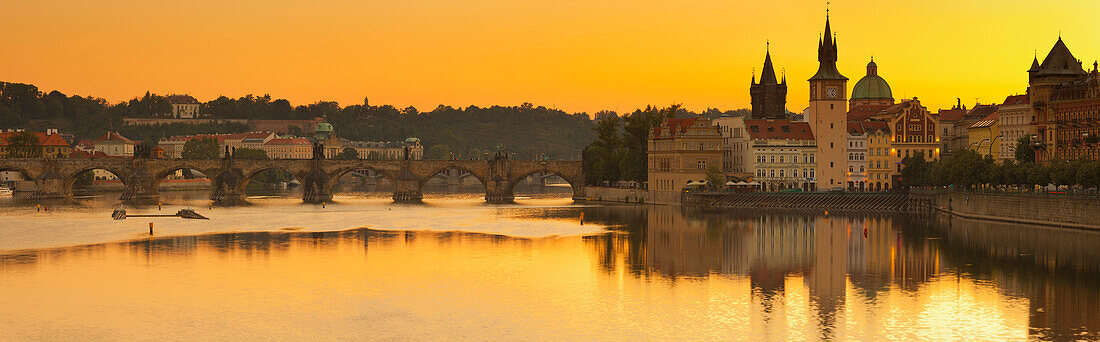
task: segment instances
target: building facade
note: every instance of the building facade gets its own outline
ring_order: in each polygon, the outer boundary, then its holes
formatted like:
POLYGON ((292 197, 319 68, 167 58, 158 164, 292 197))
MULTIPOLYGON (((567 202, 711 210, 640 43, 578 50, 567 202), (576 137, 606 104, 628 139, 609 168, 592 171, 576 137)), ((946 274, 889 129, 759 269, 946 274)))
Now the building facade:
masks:
POLYGON ((990 156, 995 160, 1000 160, 1000 143, 1003 140, 999 131, 999 115, 995 112, 972 124, 968 129, 968 149, 979 153, 984 156, 990 156))
POLYGON ((868 161, 867 159, 869 138, 867 133, 863 126, 863 122, 853 121, 847 123, 848 150, 847 155, 847 189, 850 191, 866 191, 868 178, 868 161))
POLYGON ((689 181, 706 181, 706 169, 711 166, 721 168, 723 160, 723 136, 707 117, 696 117, 694 118, 668 119, 652 131, 648 143, 647 159, 648 185, 649 190, 674 191, 682 191, 689 181))
POLYGON ((1098 64, 1094 62, 1092 70, 1087 76, 1080 79, 1055 86, 1050 95, 1048 107, 1049 113, 1048 128, 1054 131, 1054 147, 1052 156, 1054 160, 1100 160, 1100 71, 1098 71, 1098 64))
POLYGON ((818 190, 817 177, 817 149, 815 137, 809 124, 804 122, 794 122, 787 120, 744 120, 745 130, 749 145, 740 152, 740 159, 748 160, 747 165, 751 165, 749 169, 753 176, 753 181, 760 183, 760 188, 764 191, 781 191, 791 189, 800 189, 804 191, 814 191, 818 190))
MULTIPOLYGON (((45 158, 69 158, 71 148, 69 144, 56 129, 49 129, 43 132, 30 132, 38 138, 41 151, 40 155, 45 158)), ((23 131, 9 130, 0 133, 0 157, 7 158, 11 152, 9 148, 9 143, 8 139, 15 135, 23 131)))
MULTIPOLYGON (((892 134, 891 149, 896 158, 902 159, 911 155, 922 154, 927 161, 940 158, 940 144, 936 129, 939 125, 939 121, 924 108, 916 97, 911 100, 905 100, 885 110, 882 114, 891 116, 889 123, 892 134)), ((900 172, 900 162, 897 166, 900 172)))
POLYGON ((823 40, 819 43, 818 52, 819 69, 809 80, 810 86, 809 108, 806 119, 812 128, 817 144, 816 173, 817 187, 827 189, 843 186, 846 181, 847 141, 847 102, 846 85, 848 79, 839 73, 836 66, 837 58, 837 47, 827 16, 823 40))
POLYGON ((1034 123, 1030 106, 1029 96, 1026 94, 1008 96, 1003 103, 998 106, 997 112, 999 119, 999 129, 1001 137, 999 145, 999 154, 1001 162, 1009 160, 1016 161, 1015 152, 1018 141, 1022 138, 1030 140, 1033 135, 1037 134, 1034 123))
POLYGON ((867 120, 860 123, 867 137, 867 190, 872 191, 888 191, 893 188, 893 182, 894 176, 899 174, 897 164, 901 161, 891 151, 893 147, 892 142, 893 138, 888 122, 867 120))
POLYGON ((263 149, 270 159, 308 159, 312 158, 312 145, 307 139, 301 138, 275 138, 264 142, 263 149))
POLYGON ((1080 61, 1075 58, 1060 36, 1041 64, 1035 57, 1028 72, 1029 76, 1028 94, 1032 112, 1035 121, 1037 138, 1036 160, 1042 162, 1049 162, 1067 155, 1058 153, 1058 148, 1068 146, 1064 142, 1074 140, 1065 138, 1066 134, 1058 134, 1059 123, 1050 105, 1052 93, 1057 86, 1087 77, 1080 61), (1059 143, 1060 137, 1063 143, 1059 143))
POLYGON ((169 95, 167 99, 171 107, 170 117, 175 118, 188 119, 200 117, 200 102, 190 95, 169 95))
POLYGON ((137 143, 123 136, 117 132, 108 132, 102 137, 94 141, 94 149, 107 155, 107 156, 118 157, 126 157, 133 156, 134 148, 137 143))

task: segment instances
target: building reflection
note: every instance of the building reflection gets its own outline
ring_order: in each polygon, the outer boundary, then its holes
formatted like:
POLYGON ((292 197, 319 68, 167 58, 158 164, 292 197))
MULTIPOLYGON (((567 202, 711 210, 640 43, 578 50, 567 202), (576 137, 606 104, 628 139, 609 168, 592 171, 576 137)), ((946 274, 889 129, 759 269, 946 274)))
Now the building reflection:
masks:
POLYGON ((1006 295, 1029 300, 1031 333, 1045 338, 1062 339, 1100 332, 1100 249, 1100 235, 1090 232, 1017 226, 939 216, 851 214, 808 214, 762 211, 698 211, 669 206, 640 207, 631 212, 586 209, 586 219, 600 221, 605 213, 617 216, 613 221, 630 218, 622 229, 629 234, 615 234, 591 238, 600 266, 612 274, 615 267, 628 266, 632 274, 671 279, 709 277, 748 278, 753 304, 764 313, 754 325, 788 324, 768 321, 775 306, 782 306, 790 279, 801 279, 823 338, 829 338, 852 295, 873 302, 895 290, 912 294, 939 278, 963 276, 989 282, 1006 295))

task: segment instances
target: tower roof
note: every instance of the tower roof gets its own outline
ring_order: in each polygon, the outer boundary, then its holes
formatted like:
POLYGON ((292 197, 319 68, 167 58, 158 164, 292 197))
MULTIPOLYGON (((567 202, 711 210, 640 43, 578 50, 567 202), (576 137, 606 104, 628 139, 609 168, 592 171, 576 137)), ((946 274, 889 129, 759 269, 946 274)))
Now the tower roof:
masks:
POLYGON ((826 17, 825 31, 823 39, 819 44, 818 54, 819 68, 817 72, 810 80, 847 80, 848 78, 839 73, 836 66, 837 56, 837 48, 835 39, 832 35, 828 14, 826 17))
POLYGON ((1060 37, 1039 67, 1038 74, 1042 76, 1049 75, 1084 75, 1085 73, 1079 61, 1074 57, 1060 37))
POLYGON ((766 55, 762 73, 759 84, 763 84, 772 85, 777 84, 777 80, 775 74, 772 61, 770 57, 770 48, 766 55))
POLYGON ((877 74, 877 64, 872 60, 868 63, 867 70, 867 74, 857 82, 853 88, 851 99, 893 99, 891 90, 887 82, 877 74))

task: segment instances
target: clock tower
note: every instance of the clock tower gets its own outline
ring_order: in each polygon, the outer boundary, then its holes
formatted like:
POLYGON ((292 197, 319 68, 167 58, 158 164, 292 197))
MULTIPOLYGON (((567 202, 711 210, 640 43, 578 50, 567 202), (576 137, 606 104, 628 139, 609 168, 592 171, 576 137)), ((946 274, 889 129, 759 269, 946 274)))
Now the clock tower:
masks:
POLYGON ((832 33, 827 13, 824 36, 819 42, 818 54, 819 68, 814 76, 809 79, 810 87, 809 108, 806 119, 812 128, 817 142, 816 164, 817 168, 815 175, 818 189, 827 189, 843 185, 847 178, 847 135, 846 130, 847 116, 846 83, 848 78, 840 74, 836 67, 837 55, 837 47, 835 38, 832 33))

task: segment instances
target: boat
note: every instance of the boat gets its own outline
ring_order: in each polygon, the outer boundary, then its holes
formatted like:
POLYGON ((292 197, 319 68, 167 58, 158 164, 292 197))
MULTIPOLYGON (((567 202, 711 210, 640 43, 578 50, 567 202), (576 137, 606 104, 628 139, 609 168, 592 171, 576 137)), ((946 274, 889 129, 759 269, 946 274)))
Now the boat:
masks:
POLYGON ((14 196, 14 190, 11 188, 0 186, 0 196, 14 196))

